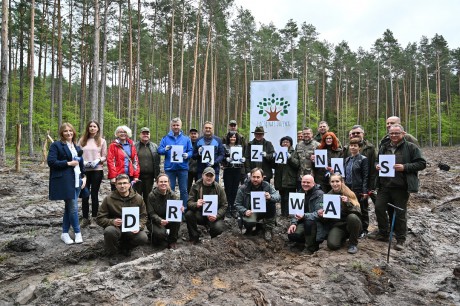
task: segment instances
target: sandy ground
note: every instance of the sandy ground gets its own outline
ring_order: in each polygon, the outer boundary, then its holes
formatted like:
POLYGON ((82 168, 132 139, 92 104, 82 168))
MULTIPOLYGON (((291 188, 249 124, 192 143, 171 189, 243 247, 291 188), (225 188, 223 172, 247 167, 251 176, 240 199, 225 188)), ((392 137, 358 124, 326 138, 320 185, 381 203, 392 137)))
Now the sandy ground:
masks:
MULTIPOLYGON (((260 237, 248 237, 241 234, 235 219, 225 220, 230 230, 212 241, 204 230, 203 244, 193 245, 180 239, 179 248, 174 250, 145 246, 135 249, 130 257, 121 257, 123 263, 110 267, 103 251, 102 228, 82 229, 84 244, 67 246, 60 241, 63 201, 52 202, 48 200, 48 168, 33 160, 24 163, 23 172, 18 174, 7 168, 0 169, 0 204, 2 213, 0 217, 0 305, 184 305, 344 305, 348 304, 399 305, 460 305, 460 184, 459 147, 436 149, 424 149, 424 154, 430 164, 420 175, 422 191, 411 196, 409 208, 409 231, 406 250, 399 252, 392 249, 389 263, 386 262, 388 244, 367 239, 360 240, 358 254, 349 255, 345 247, 337 251, 329 251, 323 242, 320 250, 313 255, 305 255, 293 249, 287 239, 286 232, 289 221, 280 217, 273 242, 267 243, 260 237), (437 164, 439 160, 452 166, 449 172, 439 170, 437 164)), ((106 180, 102 187, 100 200, 110 191, 106 180)), ((371 211, 371 230, 376 228, 375 215, 371 211)), ((181 228, 181 237, 188 235, 184 223, 181 228)))

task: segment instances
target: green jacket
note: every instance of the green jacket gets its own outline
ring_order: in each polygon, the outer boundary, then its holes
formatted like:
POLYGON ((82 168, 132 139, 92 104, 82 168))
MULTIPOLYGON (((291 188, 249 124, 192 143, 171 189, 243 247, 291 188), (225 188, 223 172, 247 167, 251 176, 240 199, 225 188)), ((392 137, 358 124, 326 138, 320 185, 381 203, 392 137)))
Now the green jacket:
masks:
POLYGON ((300 164, 294 149, 292 147, 287 151, 290 155, 287 161, 287 164, 275 164, 275 174, 274 181, 275 189, 280 190, 278 189, 285 188, 297 188, 297 177, 299 166, 300 164))
POLYGON ((418 172, 426 168, 426 162, 419 147, 415 144, 404 139, 396 146, 394 154, 391 150, 391 143, 389 142, 383 144, 379 150, 379 155, 388 155, 392 154, 396 155, 396 162, 404 165, 404 172, 395 172, 395 178, 379 177, 377 187, 392 187, 393 183, 400 180, 404 181, 408 192, 413 193, 418 192, 419 186, 418 172))
POLYGON ((244 215, 245 211, 251 209, 251 191, 262 191, 267 192, 271 195, 271 199, 267 201, 276 203, 282 201, 279 192, 271 185, 267 181, 262 181, 261 185, 257 188, 253 186, 251 182, 249 181, 238 189, 237 195, 235 201, 235 206, 236 210, 241 214, 239 215, 244 215))
POLYGON ((167 191, 166 194, 162 194, 156 186, 150 193, 148 197, 147 210, 149 219, 154 223, 161 226, 161 220, 165 220, 166 218, 167 200, 177 200, 178 198, 174 192, 170 190, 167 191))
POLYGON ((253 138, 245 148, 244 156, 246 160, 245 161, 245 169, 246 173, 250 173, 251 170, 257 167, 261 168, 264 172, 265 177, 269 179, 272 178, 272 172, 273 154, 275 151, 272 143, 263 138, 260 142, 253 138), (263 151, 266 152, 266 156, 262 158, 262 162, 251 162, 251 145, 263 145, 263 151))
POLYGON ((308 174, 312 174, 314 165, 310 158, 314 154, 314 150, 319 146, 319 143, 313 139, 308 142, 302 141, 297 144, 295 150, 295 158, 299 160, 300 167, 299 168, 297 178, 299 180, 301 180, 301 177, 308 174))
POLYGON ((203 195, 218 195, 218 206, 217 217, 216 215, 217 220, 223 220, 226 212, 228 203, 225 191, 222 186, 214 181, 211 186, 204 186, 202 179, 199 179, 191 188, 189 194, 187 210, 188 209, 193 211, 197 211, 202 208, 197 208, 197 201, 203 198, 203 195))
POLYGON ((96 221, 98 225, 104 228, 110 226, 114 226, 114 219, 122 218, 122 207, 139 207, 139 212, 140 222, 139 226, 140 230, 143 230, 147 221, 147 213, 146 206, 144 202, 142 197, 133 190, 133 188, 130 188, 130 194, 126 197, 122 197, 117 190, 113 191, 107 196, 104 199, 99 209, 96 221))

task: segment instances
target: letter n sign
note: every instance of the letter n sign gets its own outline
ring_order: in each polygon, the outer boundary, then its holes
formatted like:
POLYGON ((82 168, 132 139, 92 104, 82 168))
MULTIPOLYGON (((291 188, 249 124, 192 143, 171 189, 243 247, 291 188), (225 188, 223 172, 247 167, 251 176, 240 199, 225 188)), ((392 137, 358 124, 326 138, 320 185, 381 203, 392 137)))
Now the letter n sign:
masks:
POLYGON ((122 210, 122 232, 126 232, 139 231, 139 207, 123 207, 122 210))

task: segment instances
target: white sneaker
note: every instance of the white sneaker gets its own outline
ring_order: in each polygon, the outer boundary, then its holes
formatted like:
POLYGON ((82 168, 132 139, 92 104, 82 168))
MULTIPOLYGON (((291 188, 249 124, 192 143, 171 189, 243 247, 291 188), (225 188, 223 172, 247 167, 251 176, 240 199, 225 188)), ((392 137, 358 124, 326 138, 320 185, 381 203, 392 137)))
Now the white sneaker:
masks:
POLYGON ((79 233, 75 233, 75 243, 79 244, 83 242, 82 236, 81 232, 79 233))
POLYGON ((73 244, 74 244, 74 242, 71 238, 68 233, 62 233, 61 235, 61 239, 64 243, 68 245, 73 244))

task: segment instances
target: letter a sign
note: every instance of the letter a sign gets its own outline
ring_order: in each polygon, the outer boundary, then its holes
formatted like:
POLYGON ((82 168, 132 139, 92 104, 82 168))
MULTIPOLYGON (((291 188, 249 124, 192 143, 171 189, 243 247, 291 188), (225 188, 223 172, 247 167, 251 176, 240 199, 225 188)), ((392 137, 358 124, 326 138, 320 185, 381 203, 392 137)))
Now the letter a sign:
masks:
POLYGON ((340 219, 341 217, 341 202, 340 195, 327 194, 323 194, 323 218, 340 219))

